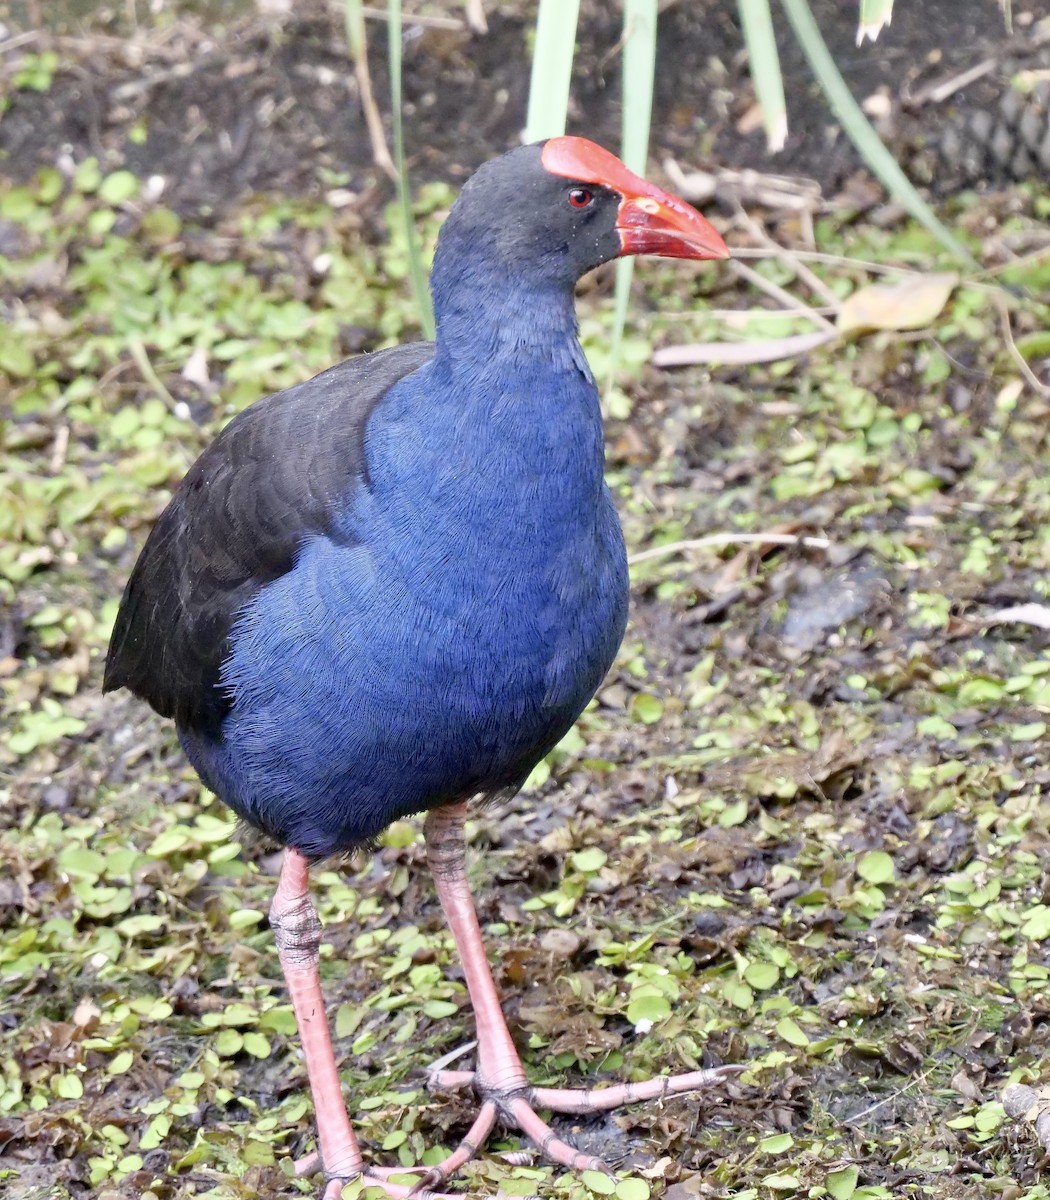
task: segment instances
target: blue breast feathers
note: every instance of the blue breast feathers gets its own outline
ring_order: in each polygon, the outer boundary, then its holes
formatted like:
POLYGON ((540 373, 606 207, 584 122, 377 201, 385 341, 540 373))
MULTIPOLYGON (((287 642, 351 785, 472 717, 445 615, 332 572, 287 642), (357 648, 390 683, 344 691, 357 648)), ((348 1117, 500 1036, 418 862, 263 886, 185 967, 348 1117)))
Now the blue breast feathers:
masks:
POLYGON ((218 739, 181 730, 184 749, 203 778, 237 812, 285 843, 315 858, 368 842, 396 817, 477 794, 517 789, 537 761, 563 736, 600 684, 622 638, 627 608, 627 566, 618 519, 602 478, 603 442, 597 395, 573 337, 542 359, 523 351, 518 371, 473 364, 465 375, 447 355, 439 357, 397 384, 371 414, 365 437, 366 478, 338 508, 330 535, 312 535, 301 545, 292 571, 263 588, 236 620, 222 680, 235 699, 218 739))

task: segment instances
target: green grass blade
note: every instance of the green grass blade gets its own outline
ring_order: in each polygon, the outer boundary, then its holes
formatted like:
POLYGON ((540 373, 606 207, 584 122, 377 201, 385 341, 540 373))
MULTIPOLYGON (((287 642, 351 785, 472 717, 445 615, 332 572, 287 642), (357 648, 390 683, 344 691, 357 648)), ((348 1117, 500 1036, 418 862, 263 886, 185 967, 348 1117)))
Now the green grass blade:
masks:
POLYGON ((781 70, 769 0, 739 0, 739 12, 749 59, 751 76, 761 111, 767 138, 767 146, 770 153, 776 153, 783 149, 788 133, 787 111, 781 70))
POLYGON ((346 36, 351 57, 356 61, 362 51, 364 43, 364 17, 362 0, 344 0, 344 17, 346 36))
POLYGON ((657 0, 624 0, 623 90, 622 105, 622 137, 621 152, 623 160, 632 171, 642 176, 646 169, 650 132, 657 46, 657 0))
POLYGON ((978 265, 968 250, 944 225, 914 187, 871 126, 842 77, 822 37, 806 0, 781 0, 801 47, 837 118, 869 167, 889 191, 892 197, 932 233, 945 248, 972 268, 978 265))
POLYGON ((894 0, 861 0, 857 37, 857 44, 861 46, 866 36, 873 42, 877 39, 882 29, 890 24, 892 17, 893 4, 894 0))
MULTIPOLYGON (((621 155, 627 166, 640 175, 644 175, 646 168, 650 131, 657 46, 657 0, 624 0, 624 24, 621 155)), ((625 326, 634 264, 633 257, 617 262, 614 320, 608 386, 610 386, 618 363, 620 347, 625 326)))
POLYGON ((410 281, 425 336, 430 340, 436 335, 432 305, 418 237, 413 217, 411 194, 405 161, 402 110, 402 28, 400 0, 388 0, 388 51, 390 78, 394 161, 398 176, 398 206, 403 224, 407 245, 410 281))
POLYGON ((541 0, 536 26, 525 137, 528 143, 565 133, 579 4, 579 0, 541 0))

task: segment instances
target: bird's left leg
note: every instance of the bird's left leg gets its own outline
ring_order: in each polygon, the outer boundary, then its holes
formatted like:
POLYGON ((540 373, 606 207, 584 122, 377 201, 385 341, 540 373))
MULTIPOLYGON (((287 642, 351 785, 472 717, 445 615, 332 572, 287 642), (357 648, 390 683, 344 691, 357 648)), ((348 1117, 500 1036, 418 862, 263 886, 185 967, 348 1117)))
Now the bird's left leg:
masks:
POLYGON ((500 1115, 508 1125, 517 1126, 549 1158, 569 1168, 606 1170, 600 1159, 580 1152, 561 1139, 534 1111, 530 1087, 506 1022, 488 961, 466 875, 464 825, 466 804, 458 804, 431 810, 425 821, 426 851, 440 901, 458 950, 475 1017, 477 1042, 477 1068, 475 1072, 437 1072, 430 1077, 435 1085, 472 1083, 483 1102, 472 1129, 449 1158, 429 1171, 419 1186, 437 1186, 477 1152, 500 1115))
POLYGON ((733 1067, 706 1070, 599 1089, 551 1089, 530 1087, 501 1009, 466 876, 464 825, 466 806, 461 804, 434 809, 426 817, 425 832, 428 859, 443 909, 459 953, 476 1020, 477 1067, 474 1072, 439 1070, 430 1075, 431 1086, 456 1088, 472 1083, 483 1103, 474 1127, 451 1157, 429 1171, 417 1187, 438 1185, 474 1154, 498 1117, 520 1130, 546 1158, 571 1169, 592 1169, 610 1173, 602 1160, 579 1151, 561 1139, 535 1111, 544 1108, 559 1112, 584 1114, 708 1087, 740 1069, 733 1067))

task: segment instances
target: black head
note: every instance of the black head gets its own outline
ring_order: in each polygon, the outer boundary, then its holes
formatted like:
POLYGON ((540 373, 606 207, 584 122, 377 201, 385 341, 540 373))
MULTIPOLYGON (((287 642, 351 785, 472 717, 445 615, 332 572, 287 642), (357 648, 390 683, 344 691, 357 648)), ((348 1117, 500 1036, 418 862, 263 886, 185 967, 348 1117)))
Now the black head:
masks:
POLYGON ((435 263, 434 288, 440 287, 442 271, 453 257, 480 275, 505 275, 509 286, 511 279, 529 278, 569 286, 593 267, 621 255, 640 253, 699 259, 726 257, 728 252, 720 236, 702 216, 684 202, 634 175, 612 154, 584 138, 560 137, 516 149, 483 165, 465 184, 442 230, 435 263))

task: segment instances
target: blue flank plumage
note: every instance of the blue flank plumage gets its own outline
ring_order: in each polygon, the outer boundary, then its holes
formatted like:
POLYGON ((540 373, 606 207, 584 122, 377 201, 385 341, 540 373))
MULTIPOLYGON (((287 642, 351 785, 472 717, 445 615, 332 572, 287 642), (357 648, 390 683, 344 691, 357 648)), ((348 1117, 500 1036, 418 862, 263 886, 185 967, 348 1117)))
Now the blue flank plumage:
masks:
POLYGON ((445 227, 433 276, 438 333, 434 358, 395 384, 371 410, 364 432, 363 478, 335 509, 330 531, 310 533, 300 544, 292 569, 260 589, 235 620, 221 682, 234 700, 218 734, 179 726, 181 745, 204 780, 232 809, 282 842, 315 859, 368 842, 395 818, 471 796, 516 790, 539 759, 561 739, 600 684, 623 636, 627 609, 627 565, 619 521, 603 478, 604 446, 598 393, 577 340, 572 286, 578 271, 539 258, 510 278, 505 255, 464 248, 452 217, 445 227))

